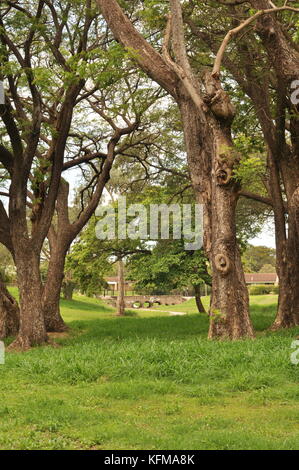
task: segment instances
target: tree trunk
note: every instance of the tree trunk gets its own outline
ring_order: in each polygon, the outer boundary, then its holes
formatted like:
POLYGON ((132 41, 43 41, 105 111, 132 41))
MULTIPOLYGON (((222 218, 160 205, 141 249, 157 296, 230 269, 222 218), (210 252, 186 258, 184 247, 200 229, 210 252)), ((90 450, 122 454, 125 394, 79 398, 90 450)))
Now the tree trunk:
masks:
POLYGON ((69 281, 65 280, 63 283, 63 295, 65 300, 67 300, 71 301, 73 298, 73 293, 75 288, 75 284, 71 281, 69 281))
POLYGON ((15 340, 10 346, 11 349, 20 349, 25 350, 35 345, 40 345, 46 343, 48 339, 46 332, 42 308, 42 287, 40 275, 40 263, 39 256, 32 248, 29 243, 21 243, 16 251, 15 256, 15 261, 17 272, 17 277, 20 299, 20 326, 18 334, 15 340))
POLYGON ((216 192, 215 198, 213 202, 212 245, 211 255, 213 276, 211 300, 209 338, 221 338, 238 339, 244 337, 253 338, 253 329, 249 314, 249 298, 244 276, 239 249, 236 238, 235 219, 235 210, 237 199, 233 191, 223 190, 221 187, 215 188, 216 192))
POLYGON ((231 126, 235 116, 235 110, 226 92, 222 89, 220 80, 207 72, 204 79, 210 109, 212 113, 211 125, 213 138, 212 172, 211 179, 211 223, 210 227, 211 249, 210 259, 213 275, 210 314, 211 319, 208 338, 220 338, 238 339, 243 337, 254 338, 254 333, 249 311, 249 297, 236 236, 236 207, 240 188, 239 184, 234 178, 234 170, 239 164, 240 156, 234 148, 231 132, 231 126))
MULTIPOLYGON (((278 305, 276 317, 271 329, 276 330, 283 328, 287 328, 299 326, 299 229, 297 221, 299 216, 299 205, 298 200, 299 190, 297 186, 299 179, 299 164, 296 155, 299 150, 295 138, 293 151, 291 153, 279 135, 276 143, 277 147, 276 152, 269 152, 268 161, 270 180, 271 194, 273 205, 275 224, 276 250, 276 264, 279 281, 279 292, 278 305), (282 195, 280 174, 281 174, 287 198, 288 216, 288 220, 286 221, 285 206, 282 195), (288 231, 286 228, 287 221, 288 231)), ((283 110, 279 113, 283 115, 283 110)))
POLYGON ((195 299, 197 307, 199 313, 206 313, 206 311, 202 303, 201 298, 201 292, 200 285, 196 284, 195 286, 194 284, 195 299))
POLYGON ((72 240, 70 233, 70 224, 68 214, 68 206, 69 184, 61 178, 56 204, 57 220, 57 227, 56 231, 52 223, 48 233, 48 238, 50 249, 50 257, 46 281, 44 285, 42 298, 43 308, 43 314, 47 332, 63 332, 68 329, 62 318, 60 312, 60 296, 64 275, 65 257, 72 240))
POLYGON ((17 301, 14 298, 9 292, 2 281, 0 281, 0 339, 6 338, 10 336, 16 336, 18 332, 19 328, 19 309, 17 301))
POLYGON ((299 325, 299 237, 299 233, 296 221, 298 217, 299 206, 297 201, 299 190, 295 190, 292 201, 289 205, 288 230, 288 235, 285 240, 281 237, 277 236, 277 269, 279 280, 279 294, 277 315, 271 329, 276 330, 283 328, 291 328, 299 325))
MULTIPOLYGON (((286 97, 289 93, 288 89, 293 80, 298 80, 299 53, 298 49, 290 36, 285 33, 285 27, 281 24, 276 15, 263 15, 259 19, 255 28, 268 54, 269 61, 275 72, 277 85, 276 89, 278 98, 275 135, 275 149, 271 143, 271 139, 264 133, 275 160, 278 184, 273 196, 273 188, 271 183, 271 193, 273 200, 275 219, 277 262, 277 270, 279 278, 279 299, 277 315, 271 329, 293 327, 299 325, 299 229, 296 221, 298 217, 299 206, 298 195, 299 171, 299 134, 298 107, 292 105, 286 97), (279 176, 279 170, 282 177, 287 198, 288 212, 288 230, 286 230, 286 223, 284 211, 282 217, 281 201, 277 200, 278 188, 281 183, 279 176), (286 137, 286 120, 289 120, 289 128, 290 136, 286 137)), ((269 6, 267 0, 250 0, 253 7, 264 8, 269 6)), ((268 120, 267 113, 263 111, 264 117, 259 121, 268 120)), ((262 106, 258 104, 257 108, 262 110, 262 106)))
POLYGON ((51 243, 51 251, 47 277, 44 287, 43 294, 43 312, 46 329, 49 332, 65 332, 68 328, 63 319, 60 313, 60 297, 64 273, 64 269, 66 252, 62 244, 58 243, 59 239, 54 242, 52 238, 51 243))
POLYGON ((123 260, 119 258, 118 263, 118 289, 117 306, 117 310, 116 315, 120 316, 124 316, 125 312, 125 290, 124 271, 124 267, 123 260))
POLYGON ((212 268, 212 291, 211 298, 209 338, 237 339, 244 337, 252 338, 254 334, 249 312, 249 298, 236 237, 235 215, 236 205, 240 188, 232 177, 234 165, 238 163, 233 151, 229 125, 224 121, 217 122, 213 117, 205 123, 191 100, 182 100, 180 106, 184 130, 188 161, 193 186, 198 202, 204 204, 204 247, 212 268))
MULTIPOLYGON (((294 217, 289 215, 287 234, 285 212, 280 174, 282 177, 287 198, 289 214, 290 210, 289 205, 299 181, 299 167, 298 163, 299 147, 299 129, 298 112, 287 97, 289 93, 289 87, 292 81, 298 79, 299 52, 291 37, 285 33, 285 26, 275 14, 263 15, 258 19, 254 31, 259 35, 269 59, 268 68, 275 77, 277 98, 276 124, 271 117, 273 112, 273 89, 269 74, 265 73, 263 77, 258 73, 253 60, 253 51, 260 52, 260 45, 245 37, 244 42, 240 37, 236 42, 236 47, 242 60, 232 62, 228 53, 223 61, 243 90, 253 101, 263 132, 265 140, 272 154, 271 158, 269 191, 273 204, 274 211, 277 259, 277 270, 280 288, 277 316, 272 328, 290 327, 298 324, 299 301, 299 260, 298 256, 299 238, 299 231, 294 229, 294 217), (288 125, 286 133, 286 124, 288 120, 288 125), (273 180, 273 171, 276 172, 273 180)), ((207 35, 202 34, 195 24, 191 28, 196 35, 204 40, 215 54, 218 50, 218 44, 207 35)), ((257 9, 268 9, 270 1, 266 0, 249 0, 253 7, 257 9)))

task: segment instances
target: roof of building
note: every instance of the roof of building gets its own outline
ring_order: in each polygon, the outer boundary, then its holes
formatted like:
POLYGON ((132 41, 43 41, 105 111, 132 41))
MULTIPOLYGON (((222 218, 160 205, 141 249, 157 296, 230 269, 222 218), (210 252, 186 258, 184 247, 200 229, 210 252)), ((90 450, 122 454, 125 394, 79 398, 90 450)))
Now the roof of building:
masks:
POLYGON ((275 273, 245 273, 245 277, 246 283, 251 283, 253 284, 258 283, 262 284, 267 283, 276 283, 277 281, 277 274, 275 273))
MULTIPOLYGON (((259 284, 274 283, 278 282, 277 274, 275 273, 245 273, 245 280, 247 284, 259 284)), ((111 277, 106 277, 105 279, 107 283, 118 282, 118 277, 116 276, 109 276, 111 277)), ((133 281, 127 280, 125 280, 125 283, 133 283, 133 281)))

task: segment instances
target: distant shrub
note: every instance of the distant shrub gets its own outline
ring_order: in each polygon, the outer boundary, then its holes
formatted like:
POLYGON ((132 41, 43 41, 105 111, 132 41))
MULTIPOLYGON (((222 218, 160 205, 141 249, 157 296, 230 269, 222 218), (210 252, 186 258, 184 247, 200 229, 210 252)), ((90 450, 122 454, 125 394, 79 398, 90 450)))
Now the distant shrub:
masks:
POLYGON ((274 294, 279 294, 279 286, 277 285, 273 286, 272 285, 271 293, 274 294))
POLYGON ((275 286, 271 285, 253 285, 249 287, 249 291, 250 295, 264 295, 269 294, 274 291, 273 290, 275 286))
POLYGON ((129 317, 136 317, 138 316, 138 312, 130 310, 125 310, 124 316, 129 317))

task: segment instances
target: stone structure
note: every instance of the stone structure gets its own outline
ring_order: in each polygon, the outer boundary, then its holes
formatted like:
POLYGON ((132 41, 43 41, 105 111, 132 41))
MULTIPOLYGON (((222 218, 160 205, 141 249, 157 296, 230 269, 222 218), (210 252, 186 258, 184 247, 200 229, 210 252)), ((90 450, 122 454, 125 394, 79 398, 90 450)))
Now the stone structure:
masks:
MULTIPOLYGON (((189 299, 188 298, 177 295, 136 295, 134 296, 125 296, 125 308, 151 308, 158 305, 175 305, 180 304, 189 299)), ((102 297, 101 298, 111 305, 116 306, 117 296, 102 297)))

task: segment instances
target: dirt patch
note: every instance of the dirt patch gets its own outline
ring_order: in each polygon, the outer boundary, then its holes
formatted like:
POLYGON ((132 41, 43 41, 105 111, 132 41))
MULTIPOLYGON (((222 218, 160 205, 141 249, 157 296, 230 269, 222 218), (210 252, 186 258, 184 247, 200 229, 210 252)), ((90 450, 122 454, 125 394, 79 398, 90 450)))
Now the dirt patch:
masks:
POLYGON ((148 309, 140 309, 146 311, 158 312, 169 313, 170 316, 183 316, 187 314, 184 312, 179 312, 164 310, 148 309))
POLYGON ((69 337, 70 335, 70 333, 68 332, 49 332, 48 335, 50 339, 64 339, 69 337))

